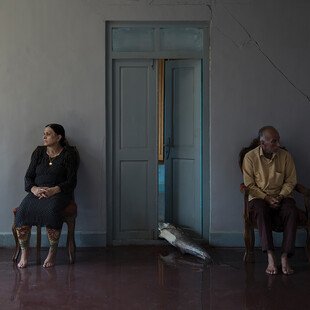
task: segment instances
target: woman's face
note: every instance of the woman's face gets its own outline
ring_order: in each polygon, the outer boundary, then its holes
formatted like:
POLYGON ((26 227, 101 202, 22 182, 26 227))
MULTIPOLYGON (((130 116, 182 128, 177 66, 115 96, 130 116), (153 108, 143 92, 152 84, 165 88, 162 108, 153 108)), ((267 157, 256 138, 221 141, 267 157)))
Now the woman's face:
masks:
POLYGON ((58 144, 61 139, 61 135, 57 135, 52 128, 48 127, 45 127, 44 129, 43 138, 44 146, 54 146, 58 144))

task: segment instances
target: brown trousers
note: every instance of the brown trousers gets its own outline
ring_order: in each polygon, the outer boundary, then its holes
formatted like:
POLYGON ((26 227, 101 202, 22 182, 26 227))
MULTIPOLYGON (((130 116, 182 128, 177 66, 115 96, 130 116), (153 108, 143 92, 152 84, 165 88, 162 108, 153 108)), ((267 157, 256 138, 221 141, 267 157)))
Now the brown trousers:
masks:
POLYGON ((282 253, 286 253, 290 256, 294 254, 296 234, 298 219, 298 212, 294 198, 285 198, 281 201, 281 205, 276 209, 270 207, 265 200, 261 199, 254 199, 249 202, 250 218, 253 223, 256 223, 258 228, 261 241, 262 250, 265 251, 269 250, 274 251, 274 245, 273 240, 272 231, 275 227, 283 230, 282 253))

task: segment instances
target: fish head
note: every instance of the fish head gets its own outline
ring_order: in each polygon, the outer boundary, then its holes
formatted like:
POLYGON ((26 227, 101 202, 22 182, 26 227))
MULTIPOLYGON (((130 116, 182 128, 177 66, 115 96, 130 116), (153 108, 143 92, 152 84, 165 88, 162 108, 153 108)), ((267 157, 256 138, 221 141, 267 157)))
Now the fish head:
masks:
POLYGON ((158 225, 158 230, 161 231, 162 229, 166 229, 172 224, 169 223, 159 222, 158 225))
POLYGON ((169 243, 174 244, 176 240, 176 236, 172 233, 171 232, 169 229, 161 229, 160 232, 159 237, 167 240, 169 243))

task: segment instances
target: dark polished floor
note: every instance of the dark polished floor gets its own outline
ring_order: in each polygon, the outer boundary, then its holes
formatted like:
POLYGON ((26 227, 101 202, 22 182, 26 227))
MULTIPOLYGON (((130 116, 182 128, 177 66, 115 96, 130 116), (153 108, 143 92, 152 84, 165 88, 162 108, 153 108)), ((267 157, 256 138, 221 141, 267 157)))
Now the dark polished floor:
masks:
MULTIPOLYGON (((214 264, 210 266, 204 266, 200 260, 190 256, 182 256, 170 246, 129 246, 100 249, 78 249, 76 265, 67 265, 67 258, 64 249, 60 249, 56 267, 48 269, 35 265, 33 256, 28 268, 20 270, 10 260, 12 252, 10 249, 0 249, 0 309, 187 309, 223 309, 227 310, 242 309, 310 309, 310 265, 307 263, 303 249, 298 249, 291 263, 295 269, 295 274, 290 276, 279 274, 275 276, 267 276, 264 272, 266 265, 265 258, 259 250, 256 254, 256 263, 245 266, 242 262, 243 249, 214 249, 209 251, 214 260, 214 264)), ((47 252, 42 251, 42 258, 47 252)))

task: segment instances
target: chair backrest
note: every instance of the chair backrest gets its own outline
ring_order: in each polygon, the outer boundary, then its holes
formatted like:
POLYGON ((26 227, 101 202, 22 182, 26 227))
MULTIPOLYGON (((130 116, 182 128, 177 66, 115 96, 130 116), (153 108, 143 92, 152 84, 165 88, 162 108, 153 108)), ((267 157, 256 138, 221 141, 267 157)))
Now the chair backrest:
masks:
POLYGON ((76 164, 77 169, 79 167, 80 159, 79 153, 76 147, 77 146, 73 146, 69 145, 67 147, 70 152, 72 152, 72 154, 74 155, 74 159, 76 164))
MULTIPOLYGON (((77 169, 78 169, 80 162, 80 158, 79 153, 76 147, 76 146, 67 145, 66 148, 70 151, 73 156, 73 160, 75 161, 75 165, 77 169)), ((75 197, 74 192, 72 193, 73 197, 72 196, 74 202, 75 201, 75 197)))
POLYGON ((260 142, 259 137, 254 139, 253 139, 249 146, 242 148, 239 154, 239 166, 242 172, 242 166, 244 158, 246 154, 247 153, 252 150, 258 146, 259 146, 260 142))
MULTIPOLYGON (((242 173, 242 166, 244 158, 246 154, 247 153, 258 146, 260 143, 259 137, 254 139, 253 139, 249 146, 245 147, 242 148, 239 154, 239 166, 242 173)), ((241 183, 240 187, 241 193, 242 191, 244 195, 243 199, 244 201, 244 205, 243 216, 246 223, 250 223, 249 217, 248 202, 249 191, 248 190, 244 185, 245 184, 241 183)))

